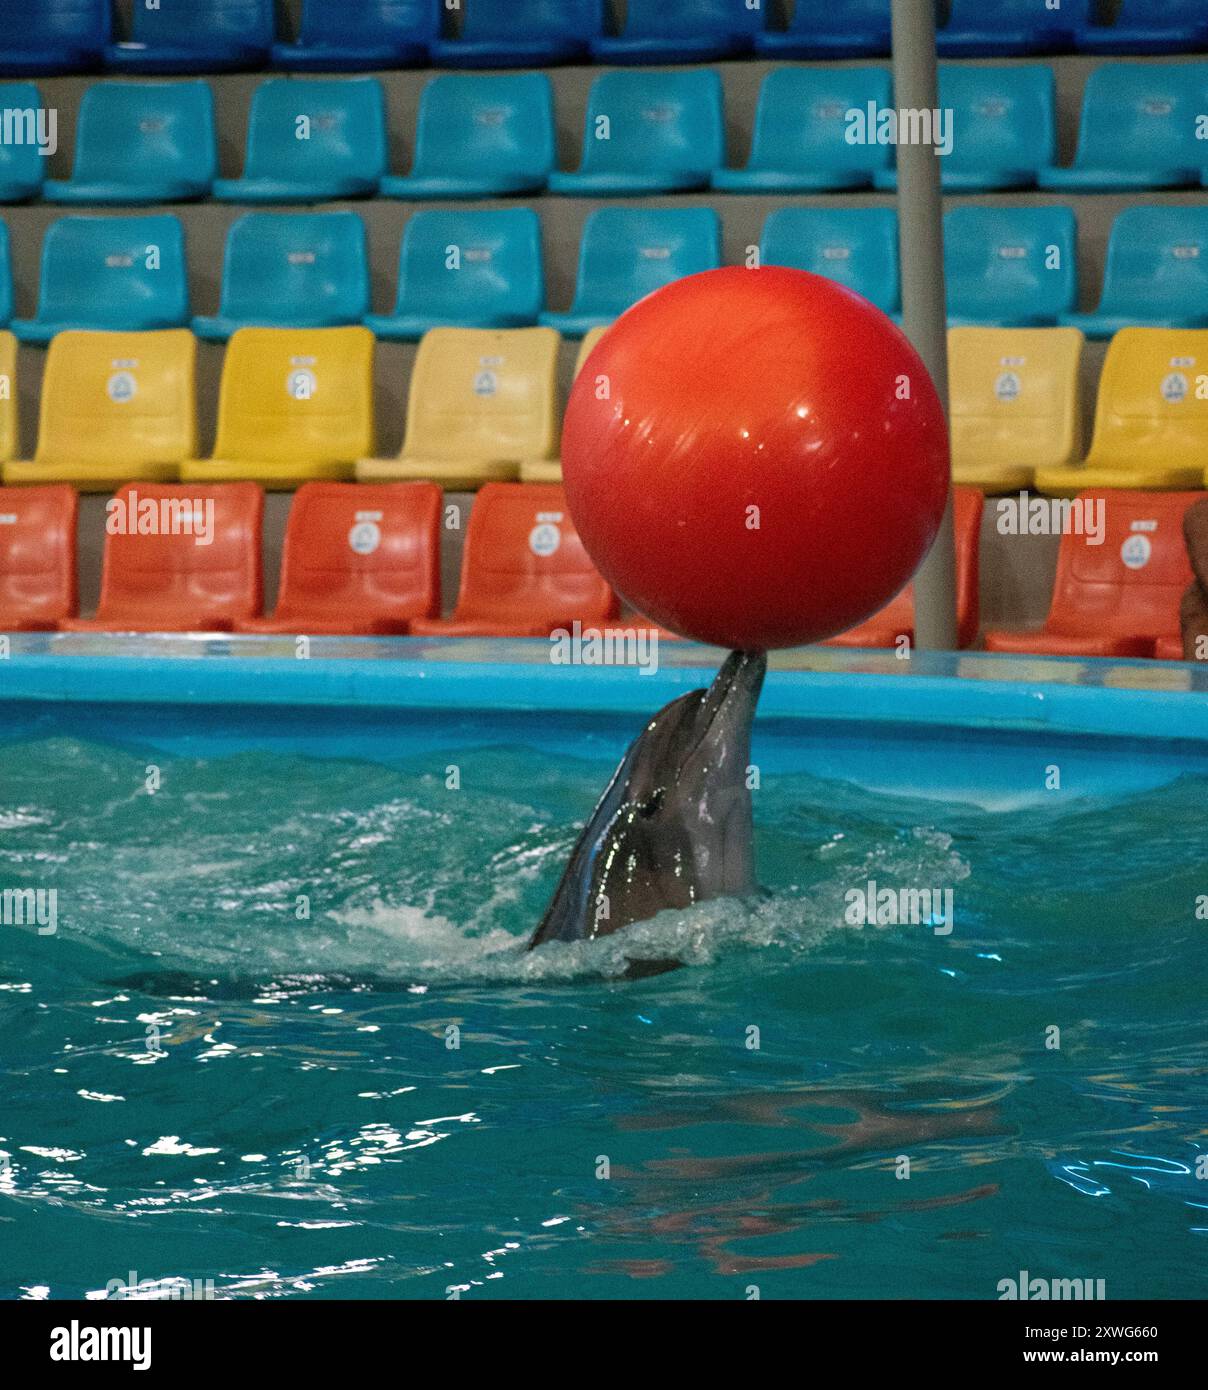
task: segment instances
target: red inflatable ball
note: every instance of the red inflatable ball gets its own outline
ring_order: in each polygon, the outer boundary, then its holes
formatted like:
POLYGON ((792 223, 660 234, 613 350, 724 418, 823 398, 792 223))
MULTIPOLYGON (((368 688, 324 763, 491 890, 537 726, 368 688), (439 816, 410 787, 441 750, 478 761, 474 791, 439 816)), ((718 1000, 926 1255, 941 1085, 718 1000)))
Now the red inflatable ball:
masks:
POLYGON ((846 630, 880 610, 908 582, 938 533, 951 477, 947 432, 941 404, 922 361, 897 326, 863 298, 820 276, 783 268, 733 268, 692 275, 651 294, 621 316, 592 351, 570 394, 562 442, 562 464, 569 509, 588 552, 603 575, 640 613, 685 636, 729 648, 766 649, 813 643, 846 630))

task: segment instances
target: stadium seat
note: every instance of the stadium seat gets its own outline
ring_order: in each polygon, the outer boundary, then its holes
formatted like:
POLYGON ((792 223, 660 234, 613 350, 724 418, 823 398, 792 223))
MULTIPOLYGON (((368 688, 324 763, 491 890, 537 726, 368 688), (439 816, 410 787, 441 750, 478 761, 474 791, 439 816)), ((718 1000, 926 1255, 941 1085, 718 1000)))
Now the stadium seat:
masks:
POLYGON ((136 331, 185 326, 189 317, 183 229, 177 216, 161 214, 123 217, 66 216, 49 225, 44 236, 41 259, 39 308, 35 319, 15 319, 10 326, 20 341, 43 344, 65 329, 136 331))
POLYGON ((1069 496, 1085 488, 1165 490, 1200 486, 1208 457, 1208 398, 1198 389, 1208 362, 1208 330, 1126 329, 1114 337, 1100 376, 1093 443, 1084 463, 1066 467, 1046 467, 1037 469, 1035 484, 1040 491, 1069 496))
POLYGON ((1157 494, 1141 491, 1111 491, 1079 494, 1084 506, 1092 500, 1105 506, 1103 544, 1088 544, 1091 538, 1069 525, 1061 536, 1056 580, 1048 618, 1040 632, 987 631, 984 647, 992 652, 1093 657, 1152 657, 1158 640, 1178 632, 1180 602, 1193 577, 1181 529, 1184 510, 1204 496, 1197 492, 1157 494))
POLYGON ((1071 51, 1088 22, 1092 0, 1062 0, 1057 8, 1050 8, 1046 0, 995 0, 992 5, 983 0, 951 0, 948 23, 937 30, 937 48, 942 57, 975 57, 1057 53, 1071 51))
POLYGON ((413 214, 406 226, 401 246, 396 304, 391 315, 368 314, 363 321, 379 338, 417 342, 429 329, 443 326, 473 328, 515 328, 535 325, 544 303, 544 279, 540 224, 535 211, 523 209, 449 211, 427 210, 413 214))
MULTIPOLYGON (((984 505, 983 493, 973 488, 959 487, 954 489, 953 502, 956 545, 956 590, 958 646, 966 649, 976 641, 980 623, 979 582, 980 534, 984 505)), ((896 647, 904 637, 912 647, 914 640, 914 592, 911 583, 876 615, 848 631, 829 640, 826 645, 860 648, 896 647)))
POLYGON ((49 631, 78 613, 76 557, 78 498, 73 488, 64 485, 0 490, 0 632, 49 631))
MULTIPOLYGON (((520 481, 525 482, 562 484, 562 471, 560 458, 552 459, 529 459, 522 461, 520 469, 520 481)), ((591 353, 606 331, 606 327, 601 326, 590 330, 581 341, 576 358, 574 377, 577 379, 591 353)))
POLYGON ((1184 661, 1184 644, 1181 635, 1171 635, 1158 638, 1155 644, 1154 657, 1159 660, 1170 661, 1184 661))
POLYGON ((281 578, 276 610, 272 617, 246 619, 234 624, 239 633, 330 635, 381 635, 406 633, 411 619, 440 615, 440 520, 443 495, 438 485, 421 482, 378 485, 311 482, 298 489, 291 506, 282 553, 281 578))
POLYGON ((216 179, 213 196, 221 201, 252 203, 305 203, 371 196, 376 192, 387 165, 386 113, 382 87, 375 77, 298 80, 278 77, 262 82, 253 95, 249 121, 244 175, 237 179, 216 179))
POLYGON ((47 202, 63 204, 136 206, 181 202, 208 197, 217 172, 217 149, 213 95, 207 81, 128 83, 115 80, 94 83, 83 95, 78 114, 73 171, 70 180, 47 180, 43 195, 47 202))
POLYGON ((1038 182, 1043 189, 1100 192, 1174 188, 1198 186, 1208 161, 1208 144, 1196 135, 1208 102, 1208 64, 1115 63, 1102 65, 1090 74, 1084 92, 1078 145, 1073 166, 1041 169, 1038 182))
POLYGON ((570 337, 579 337, 594 327, 609 323, 639 299, 672 280, 721 266, 721 225, 717 213, 709 208, 672 209, 602 208, 589 215, 581 239, 577 287, 571 310, 564 312, 544 311, 538 321, 570 337))
POLYGON ((359 481, 433 480, 450 490, 475 488, 489 481, 515 480, 524 461, 556 458, 560 426, 557 396, 558 335, 548 328, 501 330, 436 328, 423 338, 412 371, 404 442, 400 456, 394 459, 361 458, 355 473, 359 481))
POLYGON ((135 483, 121 487, 109 504, 99 606, 93 619, 65 619, 59 629, 74 632, 155 632, 230 631, 237 622, 260 613, 263 603, 261 546, 264 493, 248 482, 202 488, 170 484, 135 483))
POLYGON ((180 463, 197 452, 197 417, 195 397, 196 339, 184 328, 154 332, 66 331, 50 344, 41 390, 38 440, 34 459, 4 464, 4 484, 68 483, 85 492, 104 492, 130 480, 167 481, 177 478, 180 463))
POLYGON ((796 4, 790 23, 785 30, 763 30, 755 35, 755 47, 758 54, 769 59, 834 59, 885 56, 891 52, 891 0, 829 0, 821 9, 806 3, 796 4))
POLYGON ((98 67, 111 34, 111 0, 0 0, 0 76, 41 76, 92 71, 98 67))
POLYGON ((410 174, 384 176, 379 187, 380 196, 408 199, 490 198, 544 191, 555 162, 555 124, 553 94, 549 79, 544 73, 513 73, 505 74, 446 74, 428 81, 420 97, 414 161, 410 174))
POLYGON ((1079 34, 1079 47, 1082 52, 1118 54, 1160 54, 1203 51, 1208 48, 1208 16, 1200 0, 1123 0, 1123 6, 1114 25, 1088 25, 1079 34))
POLYGON ((901 298, 897 211, 891 208, 834 209, 824 208, 782 208, 771 213, 764 224, 760 253, 760 264, 787 266, 823 275, 862 295, 891 317, 901 312, 901 298))
POLYGON ((219 395, 217 435, 212 459, 189 459, 180 467, 182 481, 255 481, 271 489, 288 490, 308 481, 351 480, 356 460, 374 451, 373 336, 364 326, 310 329, 244 328, 232 335, 226 350, 219 395))
POLYGON ((417 619, 411 623, 412 635, 547 637, 558 628, 572 629, 576 620, 586 626, 613 618, 618 610, 616 597, 591 563, 571 519, 561 486, 517 483, 489 483, 478 493, 468 523, 457 606, 450 619, 417 619))
POLYGON ((192 330, 204 340, 225 342, 239 327, 327 327, 361 323, 370 306, 368 255, 364 224, 358 214, 348 211, 314 213, 248 213, 237 220, 228 230, 222 277, 221 300, 218 316, 194 316, 192 330))
POLYGON ((294 43, 277 42, 272 47, 273 66, 290 71, 369 71, 416 66, 427 63, 429 47, 438 32, 439 0, 303 0, 299 33, 294 43))
POLYGON ((954 483, 993 493, 1013 492, 1031 487, 1037 468, 1066 467, 1082 456, 1082 404, 1080 371, 1084 336, 1075 329, 994 329, 957 326, 949 334, 950 427, 954 483))
POLYGON ((580 167, 576 172, 552 171, 549 177, 549 192, 582 197, 640 196, 707 189, 712 173, 725 162, 725 135, 722 86, 718 73, 707 68, 682 71, 658 72, 613 71, 596 77, 589 92, 580 167))
POLYGON ((13 312, 13 290, 9 234, 7 224, 0 220, 0 328, 7 328, 10 323, 13 312))
MULTIPOLYGON (((39 141, 39 121, 45 120, 40 93, 34 84, 21 82, 0 84, 0 111, 20 113, 23 124, 20 140, 11 139, 0 141, 0 203, 9 204, 25 202, 39 197, 43 189, 49 158, 41 153, 39 141)), ((43 135, 50 133, 43 127, 43 135)))
POLYGON ((109 44, 105 53, 107 67, 118 72, 150 74, 213 73, 262 68, 267 63, 274 36, 274 0, 159 0, 153 5, 144 0, 134 0, 130 41, 109 44))
POLYGON ((431 47, 431 60, 435 66, 477 68, 539 68, 556 64, 588 61, 590 40, 601 32, 603 21, 603 0, 465 0, 460 34, 436 40, 431 47))
POLYGON ((1107 339, 1127 327, 1179 328, 1208 326, 1208 208, 1201 206, 1129 207, 1116 218, 1109 237, 1104 284, 1098 309, 1090 313, 1067 312, 1059 317, 1060 324, 1079 328, 1091 339, 1107 339))
POLYGON ((627 0, 625 24, 618 35, 600 35, 592 40, 591 50, 594 61, 612 64, 702 63, 734 57, 751 51, 756 35, 763 29, 766 11, 762 5, 751 9, 746 0, 627 0))
POLYGON ((889 71, 878 67, 778 68, 769 73, 760 89, 749 161, 743 169, 715 168, 711 184, 718 191, 749 193, 789 193, 870 188, 877 171, 890 167, 891 147, 872 141, 848 142, 849 112, 865 113, 871 104, 880 110, 890 106, 892 87, 889 71))
POLYGON ((989 324, 1019 327, 1053 325, 1075 307, 1077 300, 1077 226, 1073 211, 1067 207, 958 207, 945 216, 945 260, 950 324, 989 324))
POLYGON ((0 463, 11 460, 17 452, 19 435, 18 426, 19 413, 17 387, 17 341, 11 332, 0 330, 0 463))

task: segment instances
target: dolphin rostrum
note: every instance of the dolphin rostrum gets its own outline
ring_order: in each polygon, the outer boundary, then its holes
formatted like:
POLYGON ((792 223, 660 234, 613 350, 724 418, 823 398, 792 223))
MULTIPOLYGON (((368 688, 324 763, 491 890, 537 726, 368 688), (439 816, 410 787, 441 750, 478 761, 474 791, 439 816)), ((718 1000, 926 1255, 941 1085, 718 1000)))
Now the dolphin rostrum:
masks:
POLYGON ((764 652, 734 652, 729 656, 710 688, 685 694, 664 707, 631 745, 578 839, 561 881, 527 949, 555 940, 568 942, 602 937, 671 909, 718 897, 752 895, 756 890, 749 781, 751 725, 767 667, 764 652))

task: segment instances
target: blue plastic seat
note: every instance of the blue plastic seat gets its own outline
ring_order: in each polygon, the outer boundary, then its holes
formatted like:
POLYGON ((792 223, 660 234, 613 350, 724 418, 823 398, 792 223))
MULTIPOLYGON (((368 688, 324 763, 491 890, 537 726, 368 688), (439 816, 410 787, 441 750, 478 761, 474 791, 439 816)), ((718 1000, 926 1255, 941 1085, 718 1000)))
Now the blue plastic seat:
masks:
POLYGON ((756 35, 763 29, 766 17, 766 3, 752 10, 746 0, 627 0, 626 21, 617 36, 601 35, 591 41, 592 56, 596 61, 614 64, 700 63, 735 57, 752 49, 756 35))
POLYGON ((1060 0, 1059 8, 1049 8, 1045 0, 952 0, 948 23, 937 31, 937 47, 941 57, 973 57, 1060 53, 1072 50, 1089 21, 1093 0, 1060 0))
POLYGON ((549 191, 574 196, 633 196, 707 189, 712 173, 725 162, 725 135, 722 86, 719 74, 706 68, 688 71, 652 72, 617 71, 604 74, 594 80, 588 99, 580 169, 570 173, 555 170, 549 177, 549 191))
POLYGON ((111 0, 0 0, 0 76, 43 76, 96 70, 100 65, 103 53, 111 35, 111 0))
POLYGON ((154 9, 143 0, 134 0, 130 40, 107 45, 105 56, 108 68, 119 72, 153 74, 212 73, 260 68, 267 63, 274 36, 274 0, 160 0, 154 9))
POLYGON ((609 324, 636 301, 673 280, 721 266, 722 251, 721 224, 716 212, 709 208, 669 209, 603 208, 588 216, 581 239, 577 286, 573 304, 567 312, 542 312, 538 323, 556 329, 569 337, 581 337, 593 328, 609 324))
POLYGON ((367 315, 363 322, 380 338, 415 342, 433 327, 486 328, 515 328, 535 325, 545 300, 540 220, 531 209, 517 208, 495 211, 421 211, 410 217, 401 246, 396 304, 391 315, 367 315))
POLYGON ((866 113, 872 104, 880 111, 890 106, 892 87, 889 70, 879 67, 847 68, 830 66, 811 68, 783 67, 769 73, 760 90, 750 157, 745 169, 715 169, 711 184, 717 191, 786 193, 870 188, 877 173, 889 167, 891 147, 867 140, 849 142, 850 112, 866 113))
POLYGON ((887 56, 891 49, 891 0, 829 0, 821 7, 798 0, 788 27, 783 30, 765 30, 755 35, 756 52, 771 59, 788 58, 817 59, 887 56))
POLYGON ((0 328, 5 328, 9 326, 14 309, 13 287, 9 233, 7 224, 0 220, 0 328))
POLYGON ((1066 207, 991 208, 963 206, 945 216, 945 264, 950 325, 994 325, 1004 327, 1052 326, 1077 304, 1077 226, 1073 211, 1066 207))
POLYGON ((1208 108, 1208 64, 1107 63, 1092 72, 1085 87, 1078 147, 1073 166, 1044 169, 1039 178, 1040 187, 1081 192, 1173 188, 1198 185, 1208 160, 1208 142, 1196 138, 1198 122, 1208 108))
POLYGON ((133 206, 180 202, 207 197, 217 174, 217 152, 213 96, 208 82, 136 83, 109 81, 93 84, 82 97, 77 124, 73 173, 69 180, 47 180, 43 194, 47 201, 60 204, 133 206))
POLYGON ((438 39, 431 45, 431 60, 436 66, 482 68, 538 68, 555 64, 587 61, 590 42, 603 30, 603 0, 464 0, 460 34, 438 39))
POLYGON ((297 42, 273 44, 272 61, 275 67, 293 71, 364 71, 415 66, 427 63, 429 47, 438 33, 439 0, 304 0, 297 42))
POLYGON ((1109 338, 1124 327, 1187 328, 1208 327, 1208 207, 1133 207, 1117 216, 1109 238, 1104 283, 1099 306, 1093 313, 1066 313, 1058 321, 1064 326, 1080 328, 1089 338, 1109 338))
POLYGON ((213 196, 222 201, 261 204, 314 202, 370 196, 376 193, 387 164, 386 116, 383 89, 375 77, 325 79, 272 78, 258 85, 251 103, 244 174, 238 179, 216 179, 213 196))
POLYGON ((227 235, 219 312, 216 316, 193 316, 192 329, 199 338, 224 343, 236 330, 246 327, 321 328, 359 324, 370 307, 368 252, 364 225, 358 213, 347 211, 316 213, 248 213, 233 223, 227 235))
POLYGON ((784 208, 771 213, 764 224, 760 250, 760 264, 785 266, 825 276, 864 296, 890 317, 901 313, 901 291, 897 212, 891 208, 842 209, 813 208, 784 208))
POLYGON ((554 105, 551 83, 544 73, 509 73, 498 75, 476 74, 444 74, 426 83, 420 98, 413 169, 407 175, 386 175, 378 188, 381 196, 411 199, 487 198, 544 191, 556 159, 554 105))
POLYGON ((1079 50, 1091 53, 1129 54, 1160 54, 1203 51, 1208 48, 1208 15, 1201 0, 1126 0, 1114 25, 1088 25, 1079 35, 1079 50))
POLYGON ((0 141, 0 203, 18 203, 39 197, 44 184, 49 157, 40 153, 39 132, 48 139, 50 133, 37 87, 32 83, 17 82, 0 84, 0 111, 20 112, 22 124, 21 140, 0 141))
POLYGON ((122 217, 65 216, 48 226, 42 248, 38 315, 33 319, 12 321, 11 329, 22 342, 45 344, 60 331, 71 329, 134 331, 183 327, 188 324, 188 296, 183 228, 177 216, 163 214, 122 217))

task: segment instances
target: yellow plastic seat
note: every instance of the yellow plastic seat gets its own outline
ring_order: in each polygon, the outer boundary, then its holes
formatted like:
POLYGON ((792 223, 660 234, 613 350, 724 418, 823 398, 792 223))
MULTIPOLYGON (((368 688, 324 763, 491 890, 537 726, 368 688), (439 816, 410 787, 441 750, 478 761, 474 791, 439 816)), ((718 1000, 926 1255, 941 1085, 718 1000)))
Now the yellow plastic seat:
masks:
POLYGON ((229 340, 223 365, 214 453, 212 459, 190 459, 181 466, 181 480, 195 482, 250 481, 274 490, 288 490, 309 481, 352 480, 356 460, 374 449, 373 358, 375 340, 368 328, 354 326, 316 329, 247 328, 236 331, 229 340))
POLYGON ((2 476, 6 485, 66 483, 86 492, 106 492, 130 481, 173 481, 182 461, 198 451, 195 387, 196 339, 187 329, 131 332, 64 330, 50 344, 42 385, 38 441, 34 459, 5 463, 2 476))
POLYGON ((1045 493, 1067 497, 1085 489, 1178 490, 1202 487, 1208 462, 1208 330, 1131 328, 1118 331, 1109 348, 1099 387, 1094 437, 1084 464, 1037 469, 1036 488, 1045 493))
MULTIPOLYGON (((560 459, 528 461, 522 463, 520 473, 521 481, 525 482, 562 484, 562 469, 560 459)), ((576 379, 581 372, 586 361, 591 352, 607 330, 606 325, 591 329, 583 338, 577 355, 574 374, 576 379)))
POLYGON ((0 330, 0 462, 11 460, 18 449, 18 408, 16 371, 17 353, 17 340, 11 332, 0 330))
POLYGON ((398 459, 362 458, 355 472, 360 481, 434 480, 449 490, 474 489, 490 481, 516 481, 524 465, 555 458, 558 444, 557 357, 560 338, 555 330, 541 327, 504 330, 436 328, 424 334, 412 372, 405 439, 398 459))
POLYGON ((1085 336, 1074 328, 1005 329, 959 327, 949 332, 950 424, 954 483, 992 493, 1013 492, 1030 487, 1038 469, 1065 466, 1082 455, 1080 364, 1085 336))

